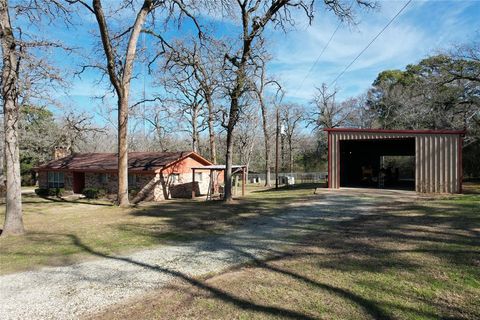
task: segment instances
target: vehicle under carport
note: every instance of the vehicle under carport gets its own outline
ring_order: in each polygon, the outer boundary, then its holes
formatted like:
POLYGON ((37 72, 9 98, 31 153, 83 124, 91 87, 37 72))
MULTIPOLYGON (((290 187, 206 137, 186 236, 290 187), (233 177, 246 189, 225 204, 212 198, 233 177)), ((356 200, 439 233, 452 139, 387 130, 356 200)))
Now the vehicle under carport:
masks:
POLYGON ((353 187, 382 188, 415 190, 419 192, 458 193, 462 192, 462 147, 465 131, 436 130, 386 130, 342 128, 325 129, 328 133, 328 188, 353 187))

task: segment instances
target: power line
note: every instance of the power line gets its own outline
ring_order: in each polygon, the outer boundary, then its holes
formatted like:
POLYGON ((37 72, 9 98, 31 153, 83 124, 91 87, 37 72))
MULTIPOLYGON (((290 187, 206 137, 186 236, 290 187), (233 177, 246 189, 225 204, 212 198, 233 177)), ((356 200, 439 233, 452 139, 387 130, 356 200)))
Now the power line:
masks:
POLYGON ((395 16, 390 19, 390 20, 385 26, 367 45, 347 66, 345 68, 330 84, 330 86, 331 86, 336 83, 337 80, 353 65, 356 61, 373 43, 389 26, 404 10, 412 1, 413 0, 409 0, 396 14, 395 16))
POLYGON ((339 29, 342 24, 342 22, 340 22, 325 45, 316 59, 303 79, 300 84, 297 90, 300 90, 302 87, 305 81, 313 70, 327 48, 331 42, 333 38, 339 29))

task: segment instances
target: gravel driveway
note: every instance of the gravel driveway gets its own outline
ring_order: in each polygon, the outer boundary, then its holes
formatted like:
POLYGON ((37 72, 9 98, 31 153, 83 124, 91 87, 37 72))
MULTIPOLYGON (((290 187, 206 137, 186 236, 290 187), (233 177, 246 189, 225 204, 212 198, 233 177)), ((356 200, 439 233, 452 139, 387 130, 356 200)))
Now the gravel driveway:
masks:
POLYGON ((198 241, 175 245, 162 246, 128 255, 109 256, 94 252, 80 242, 76 243, 100 258, 93 261, 62 267, 48 267, 33 271, 0 276, 0 319, 77 319, 89 314, 97 312, 104 308, 162 287, 174 278, 187 279, 191 277, 220 271, 229 267, 271 254, 299 236, 310 233, 313 226, 323 219, 348 219, 360 213, 367 213, 378 200, 335 193, 323 193, 311 201, 293 204, 282 214, 274 216, 265 216, 251 221, 226 235, 211 237, 198 241))

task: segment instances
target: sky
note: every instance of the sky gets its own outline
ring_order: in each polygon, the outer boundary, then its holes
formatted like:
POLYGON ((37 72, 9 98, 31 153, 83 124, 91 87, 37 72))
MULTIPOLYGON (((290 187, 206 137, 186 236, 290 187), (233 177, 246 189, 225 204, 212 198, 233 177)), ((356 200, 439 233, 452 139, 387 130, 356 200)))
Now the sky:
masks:
MULTIPOLYGON (((379 1, 380 7, 374 10, 357 10, 355 24, 340 24, 337 18, 318 4, 313 22, 310 26, 303 15, 295 14, 297 24, 286 33, 270 28, 266 30, 267 45, 272 58, 268 66, 268 73, 279 80, 285 92, 285 101, 307 104, 311 101, 315 93, 315 88, 325 83, 338 89, 338 98, 341 100, 364 93, 370 86, 380 71, 388 69, 404 69, 406 65, 416 63, 427 56, 447 50, 458 44, 463 44, 480 37, 480 0, 422 1, 413 0, 395 20, 339 79, 335 84, 331 83, 339 74, 365 47, 373 38, 407 2, 406 0, 379 1), (331 42, 326 46, 331 37, 331 42)), ((78 76, 72 76, 84 62, 78 55, 57 54, 56 61, 67 72, 71 85, 66 91, 56 91, 52 94, 75 109, 95 113, 102 103, 115 104, 114 98, 101 103, 93 97, 104 93, 107 88, 106 81, 98 84, 98 71, 89 70, 78 76)), ((67 27, 60 24, 43 31, 53 38, 62 40, 74 47, 85 56, 89 56, 99 44, 97 39, 92 36, 97 27, 91 13, 81 11, 76 22, 82 21, 82 26, 67 27)), ((232 36, 239 33, 238 24, 230 19, 221 18, 205 15, 203 19, 209 20, 217 29, 217 33, 232 36)), ((133 81, 132 95, 138 97, 143 87, 143 78, 133 81)), ((157 90, 147 78, 147 95, 157 90)), ((133 16, 117 16, 118 21, 125 19, 133 19, 133 16)), ((145 73, 141 66, 137 66, 137 71, 145 73)), ((107 3, 115 0, 103 0, 107 3)), ((173 33, 172 37, 180 35, 173 33)))
POLYGON ((335 84, 331 83, 351 61, 357 56, 388 22, 408 1, 380 1, 380 10, 359 12, 356 26, 342 24, 319 59, 319 56, 338 25, 338 20, 329 12, 318 12, 311 26, 298 26, 296 30, 283 35, 276 35, 272 52, 274 58, 269 70, 281 79, 289 100, 304 103, 311 100, 316 88, 323 83, 336 86, 339 91, 338 95, 341 100, 361 94, 366 91, 381 71, 389 69, 403 69, 409 64, 417 63, 427 56, 447 50, 456 45, 480 38, 480 1, 412 1, 406 8, 335 84))

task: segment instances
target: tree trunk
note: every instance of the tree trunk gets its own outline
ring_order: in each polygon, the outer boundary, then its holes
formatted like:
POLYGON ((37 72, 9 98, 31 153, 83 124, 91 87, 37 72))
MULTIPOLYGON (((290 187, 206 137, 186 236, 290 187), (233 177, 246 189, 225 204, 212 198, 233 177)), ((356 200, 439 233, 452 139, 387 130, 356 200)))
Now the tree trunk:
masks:
POLYGON ((119 108, 118 113, 118 192, 117 196, 118 206, 125 207, 129 206, 128 189, 128 141, 127 137, 128 131, 128 95, 124 95, 118 98, 119 102, 118 103, 119 108))
POLYGON ((24 229, 22 215, 21 190, 21 182, 18 137, 18 129, 19 115, 17 87, 18 83, 18 64, 16 52, 16 45, 10 20, 9 15, 7 0, 0 0, 0 7, 1 41, 3 57, 2 84, 3 111, 4 113, 4 127, 5 141, 4 150, 6 173, 6 202, 5 221, 2 233, 2 236, 24 234, 24 229))
POLYGON ((192 151, 197 152, 198 152, 198 130, 197 125, 198 111, 198 106, 192 110, 192 123, 191 121, 192 127, 192 151))
POLYGON ((3 114, 2 117, 0 121, 0 126, 2 131, 0 134, 0 187, 3 191, 5 187, 5 175, 4 177, 5 172, 5 168, 4 163, 5 165, 4 159, 5 155, 4 142, 5 142, 4 127, 3 114))
POLYGON ((224 199, 225 202, 230 202, 233 200, 232 193, 232 182, 233 150, 233 133, 235 125, 237 121, 239 110, 238 100, 236 92, 239 92, 241 87, 238 85, 232 96, 230 109, 229 120, 227 126, 226 154, 225 182, 224 199))
POLYGON ((230 202, 233 200, 232 193, 232 168, 233 162, 232 164, 233 148, 233 128, 234 127, 230 128, 231 127, 227 128, 226 155, 225 179, 224 197, 224 201, 226 202, 230 202))
MULTIPOLYGON (((247 160, 245 164, 246 166, 245 178, 245 182, 246 184, 249 178, 249 172, 250 164, 254 147, 254 139, 253 137, 249 148, 247 160)), ((241 163, 242 165, 244 164, 242 163, 241 163)))
POLYGON ((288 138, 289 157, 289 173, 292 173, 293 171, 293 153, 292 138, 288 138))
POLYGON ((209 138, 210 160, 215 164, 217 163, 216 154, 215 132, 214 125, 214 115, 213 104, 211 96, 207 94, 206 96, 206 100, 208 109, 208 120, 209 138))
POLYGON ((129 206, 128 191, 128 124, 129 98, 130 84, 133 71, 133 66, 136 55, 136 49, 139 36, 143 25, 149 12, 153 9, 153 0, 144 0, 143 4, 136 17, 127 46, 121 77, 119 77, 116 68, 117 63, 108 28, 102 6, 101 0, 93 0, 92 6, 98 25, 107 62, 107 69, 110 81, 114 88, 118 99, 118 186, 117 201, 119 206, 124 207, 129 206))
POLYGON ((266 107, 262 98, 260 94, 259 99, 261 108, 262 118, 262 123, 264 139, 265 151, 265 174, 266 178, 265 180, 265 184, 266 188, 271 186, 270 179, 270 154, 269 137, 267 125, 267 112, 266 107))

